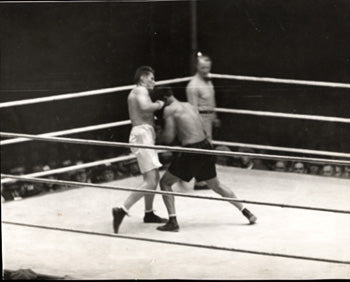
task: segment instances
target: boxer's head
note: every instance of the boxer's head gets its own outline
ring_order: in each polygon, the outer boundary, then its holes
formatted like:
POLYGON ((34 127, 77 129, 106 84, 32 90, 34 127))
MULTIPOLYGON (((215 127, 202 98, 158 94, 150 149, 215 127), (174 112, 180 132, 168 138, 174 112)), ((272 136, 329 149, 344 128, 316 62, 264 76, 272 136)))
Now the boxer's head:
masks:
POLYGON ((156 87, 151 95, 151 98, 154 103, 156 100, 160 100, 165 102, 166 105, 170 104, 172 100, 171 98, 175 96, 174 95, 171 87, 163 86, 159 87, 156 87))
POLYGON ((151 67, 147 66, 141 66, 136 70, 134 78, 134 82, 138 85, 141 85, 145 87, 149 90, 153 90, 153 89, 155 86, 155 82, 154 71, 151 67))

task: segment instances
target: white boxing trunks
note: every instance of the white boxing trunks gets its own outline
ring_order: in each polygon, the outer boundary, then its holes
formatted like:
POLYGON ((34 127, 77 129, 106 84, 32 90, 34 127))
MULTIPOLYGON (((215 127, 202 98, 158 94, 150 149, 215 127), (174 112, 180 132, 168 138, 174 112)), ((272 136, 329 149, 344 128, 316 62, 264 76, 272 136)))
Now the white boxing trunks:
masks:
MULTIPOLYGON (((152 149, 135 148, 131 148, 132 153, 136 156, 141 173, 144 173, 158 168, 162 166, 159 160, 158 155, 156 150, 152 149)), ((130 145, 131 144, 155 145, 156 134, 153 126, 147 124, 143 124, 132 127, 130 134, 129 141, 130 145)))

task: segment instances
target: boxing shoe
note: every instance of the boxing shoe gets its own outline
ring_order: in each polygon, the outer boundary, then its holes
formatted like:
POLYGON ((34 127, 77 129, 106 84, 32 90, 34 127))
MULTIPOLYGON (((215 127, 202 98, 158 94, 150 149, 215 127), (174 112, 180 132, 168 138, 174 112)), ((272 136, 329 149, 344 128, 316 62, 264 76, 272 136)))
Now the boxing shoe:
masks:
POLYGON ((257 217, 253 214, 246 208, 245 207, 242 211, 242 214, 249 220, 250 224, 254 224, 257 220, 257 217))
POLYGON ((126 212, 121 208, 114 208, 112 209, 113 221, 113 225, 114 233, 118 233, 119 227, 123 219, 126 214, 126 212))
POLYGON ((171 221, 169 220, 165 225, 157 227, 157 230, 162 231, 178 232, 179 230, 179 226, 177 222, 178 221, 171 221))
POLYGON ((157 215, 152 211, 153 212, 146 212, 145 215, 143 219, 144 223, 166 223, 167 221, 167 219, 166 218, 162 218, 157 215))

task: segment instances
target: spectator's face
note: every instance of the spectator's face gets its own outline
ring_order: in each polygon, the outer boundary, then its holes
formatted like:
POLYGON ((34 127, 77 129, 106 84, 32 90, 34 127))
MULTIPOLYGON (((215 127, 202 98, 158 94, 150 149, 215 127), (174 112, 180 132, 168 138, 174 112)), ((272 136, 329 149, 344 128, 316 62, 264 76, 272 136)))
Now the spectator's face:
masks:
POLYGON ((211 70, 211 62, 206 60, 203 60, 199 59, 197 66, 197 71, 201 77, 207 77, 209 73, 211 70))
POLYGON ((320 168, 316 165, 311 165, 309 169, 310 169, 310 174, 314 175, 318 175, 319 169, 320 168))
POLYGON ((350 178, 350 166, 346 166, 345 165, 344 170, 343 176, 349 178, 350 178))
POLYGON ((148 75, 144 75, 141 77, 141 81, 144 86, 149 90, 153 90, 155 86, 155 78, 153 74, 154 73, 149 73, 148 75))
POLYGON ((249 157, 243 156, 242 155, 241 160, 244 165, 247 165, 250 161, 251 159, 249 157))
POLYGON ((342 175, 342 167, 338 166, 335 166, 334 172, 334 176, 339 177, 342 175))
POLYGON ((111 170, 107 170, 105 171, 104 172, 104 181, 109 182, 114 180, 114 172, 111 170))
POLYGON ((323 167, 322 174, 324 176, 332 176, 333 174, 333 167, 329 165, 327 165, 323 167))
POLYGON ((286 167, 284 162, 278 161, 277 163, 276 161, 275 167, 275 171, 279 171, 281 172, 286 171, 286 167))
POLYGON ((294 166, 294 172, 297 173, 304 173, 304 167, 303 163, 298 162, 298 164, 297 162, 294 166))
POLYGON ((118 164, 117 162, 118 171, 122 172, 120 173, 125 173, 125 175, 128 171, 128 170, 124 164, 123 162, 119 162, 118 164))
POLYGON ((76 181, 81 182, 82 182, 86 183, 88 179, 87 174, 85 171, 81 171, 83 172, 79 172, 76 176, 76 181))

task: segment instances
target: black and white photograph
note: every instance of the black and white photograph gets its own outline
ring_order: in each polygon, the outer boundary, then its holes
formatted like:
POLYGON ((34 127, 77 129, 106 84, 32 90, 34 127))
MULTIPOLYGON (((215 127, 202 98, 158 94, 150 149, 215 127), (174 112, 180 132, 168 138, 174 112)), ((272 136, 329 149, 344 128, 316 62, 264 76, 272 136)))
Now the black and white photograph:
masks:
POLYGON ((0 1, 0 123, 2 280, 11 280, 301 280, 350 279, 350 0, 156 0, 16 1, 0 1))

